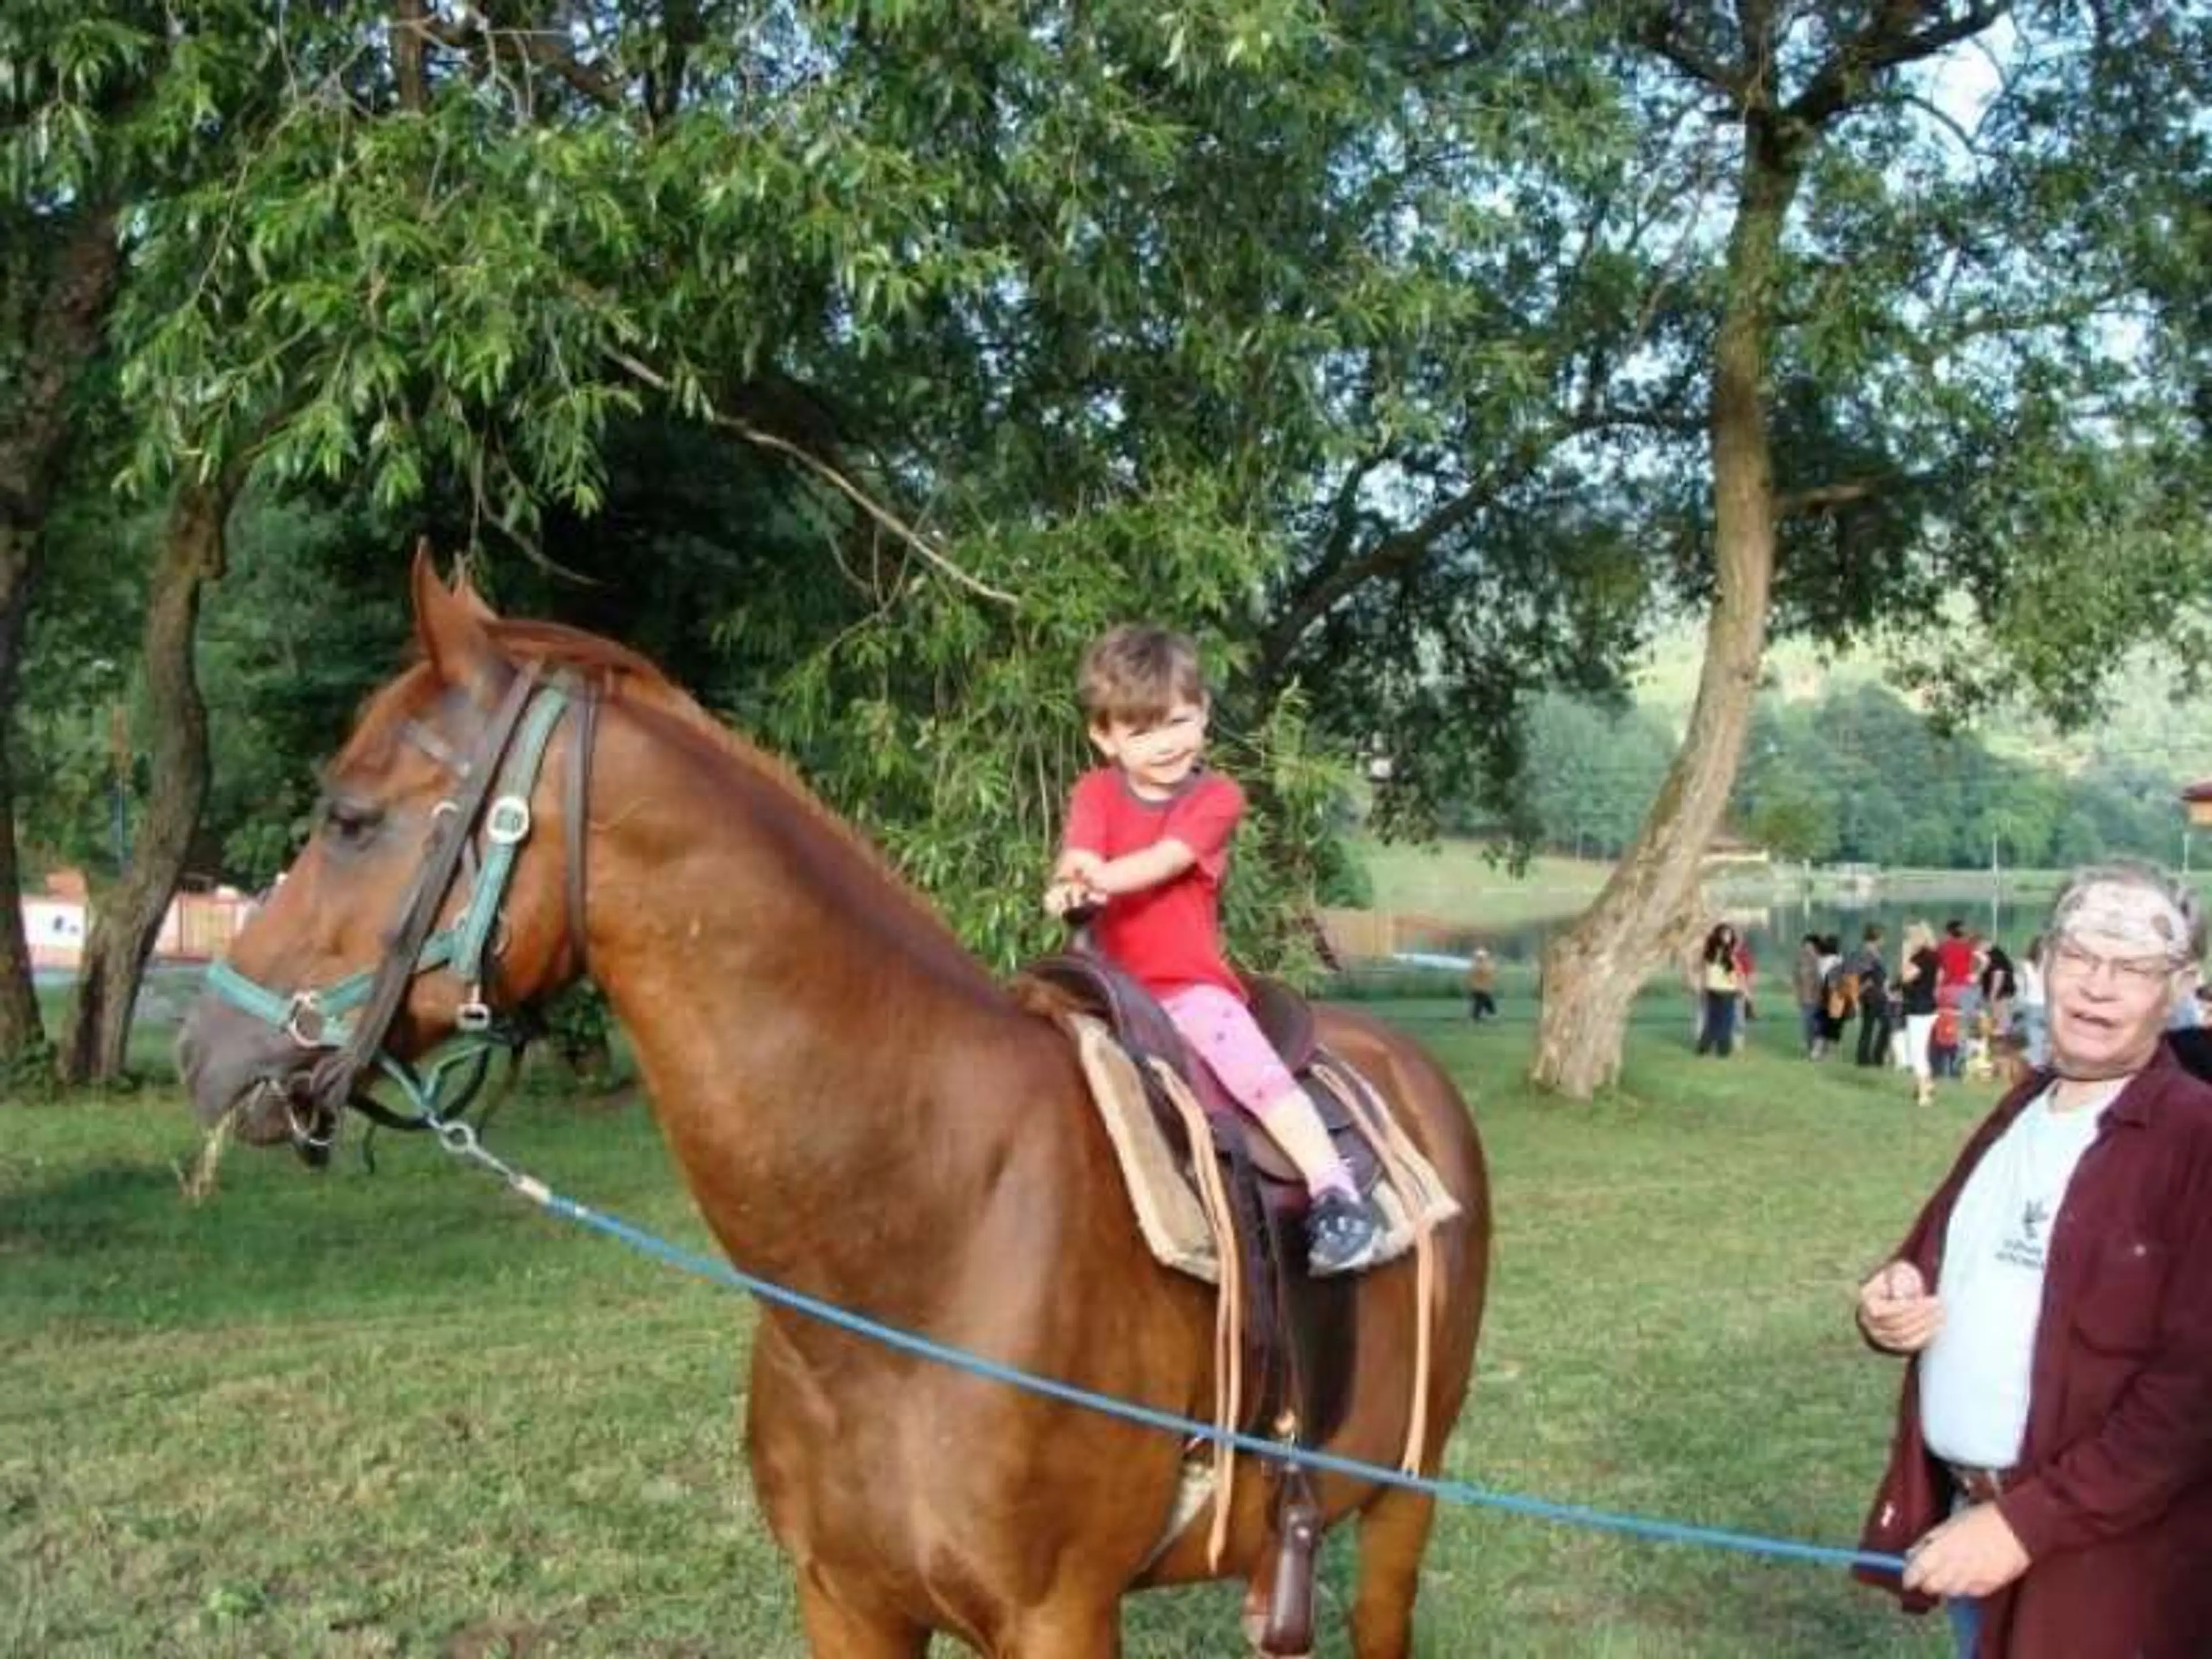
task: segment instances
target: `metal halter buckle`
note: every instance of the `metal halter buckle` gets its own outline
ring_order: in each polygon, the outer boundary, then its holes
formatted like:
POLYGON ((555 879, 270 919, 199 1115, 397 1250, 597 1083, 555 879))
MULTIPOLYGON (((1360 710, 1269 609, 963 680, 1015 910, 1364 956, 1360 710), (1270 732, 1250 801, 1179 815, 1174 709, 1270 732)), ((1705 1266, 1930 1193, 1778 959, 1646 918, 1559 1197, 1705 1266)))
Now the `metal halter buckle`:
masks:
POLYGON ((485 834, 488 840, 497 844, 514 845, 521 842, 528 835, 532 820, 526 799, 518 795, 509 794, 500 797, 491 804, 485 816, 485 834))
POLYGON ((481 986, 471 986, 457 1011, 455 1019, 457 1029, 465 1032, 480 1033, 489 1030, 492 1023, 492 1011, 483 999, 481 986))
POLYGON ((300 991, 293 995, 283 1029, 299 1048, 313 1050, 326 1047, 327 1018, 314 991, 300 991), (312 1018, 312 1031, 302 1024, 302 1016, 312 1018))

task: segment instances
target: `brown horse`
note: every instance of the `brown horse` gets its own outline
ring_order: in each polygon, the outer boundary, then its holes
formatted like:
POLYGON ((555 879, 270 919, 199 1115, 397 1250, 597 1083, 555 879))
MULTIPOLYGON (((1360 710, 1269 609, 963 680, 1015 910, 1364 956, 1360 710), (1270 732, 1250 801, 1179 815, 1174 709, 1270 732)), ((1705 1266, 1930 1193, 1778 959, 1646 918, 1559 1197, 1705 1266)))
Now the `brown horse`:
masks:
MULTIPOLYGON (((449 592, 418 558, 414 597, 422 658, 379 691, 330 771, 320 825, 270 901, 235 942, 234 983, 265 988, 274 1006, 259 1014, 211 994, 192 1010, 179 1051, 199 1113, 256 1143, 326 1139, 367 1051, 408 1059, 484 1016, 545 996, 589 969, 629 1035, 662 1131, 721 1248, 746 1270, 1010 1365, 1201 1420, 1213 1401, 1213 1312, 1208 1287, 1158 1267, 1146 1249, 1066 1038, 975 960, 908 887, 775 762, 727 733, 638 656, 579 631, 495 618, 465 586, 449 592), (447 877, 468 843, 513 859, 481 974, 454 969, 465 951, 417 944, 433 925, 466 932, 470 872, 447 877), (524 773, 526 805, 486 799, 534 685, 556 674, 588 690, 545 724, 542 771, 524 773), (349 1037, 322 999, 374 969, 398 932, 404 956, 349 1037)), ((1120 1652, 1120 1600, 1133 1589, 1218 1577, 1248 1580, 1248 1612, 1266 1595, 1274 1555, 1265 1481, 1237 1481, 1224 1555, 1210 1565, 1204 1512, 1170 1535, 1184 1450, 1174 1437, 913 1358, 770 1304, 762 1306, 753 1350, 747 1433, 752 1478, 775 1535, 793 1559, 807 1641, 823 1659, 916 1659, 939 1630, 1004 1659, 1105 1659, 1120 1652)), ((1421 1467, 1434 1471, 1470 1383, 1490 1236, 1484 1162, 1467 1109, 1448 1077, 1405 1036, 1353 1012, 1325 1009, 1324 1039, 1379 1087, 1462 1208, 1437 1235, 1438 1315, 1421 1467)), ((1360 1659, 1404 1656, 1434 1500, 1414 1491, 1325 1474, 1316 1483, 1324 1518, 1359 1522, 1353 1649, 1360 1659)), ((1331 1454, 1391 1464, 1408 1429, 1416 1275, 1404 1260, 1368 1273, 1357 1288, 1359 1369, 1331 1454)))

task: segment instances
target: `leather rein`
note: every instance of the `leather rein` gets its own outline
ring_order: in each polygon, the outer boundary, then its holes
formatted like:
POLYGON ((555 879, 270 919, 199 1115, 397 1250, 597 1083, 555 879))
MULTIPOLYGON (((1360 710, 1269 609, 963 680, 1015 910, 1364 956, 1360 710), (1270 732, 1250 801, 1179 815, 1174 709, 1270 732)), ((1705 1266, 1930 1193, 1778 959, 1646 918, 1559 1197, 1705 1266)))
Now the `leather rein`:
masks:
POLYGON ((574 681, 550 682, 530 665, 519 670, 467 756, 459 756, 433 732, 410 721, 404 735, 454 775, 457 787, 433 810, 433 830, 378 964, 326 987, 280 992, 253 981, 225 962, 210 968, 207 988, 222 1000, 282 1031, 316 1057, 306 1073, 263 1085, 282 1090, 295 1146, 313 1162, 325 1158, 348 1107, 386 1127, 416 1132, 464 1109, 479 1088, 494 1051, 519 1052, 532 1033, 516 1012, 495 1012, 485 990, 503 945, 503 909, 516 861, 532 827, 529 802, 556 725, 574 709, 565 816, 567 926, 579 968, 586 971, 586 812, 599 700, 597 692, 574 681), (421 1070, 388 1051, 386 1041, 416 978, 441 968, 453 973, 465 986, 454 1033, 421 1070), (412 1111, 393 1110, 368 1093, 374 1072, 393 1081, 407 1097, 412 1111), (453 925, 439 928, 437 920, 465 872, 469 895, 453 925), (445 1079, 460 1066, 471 1072, 450 1097, 445 1079))

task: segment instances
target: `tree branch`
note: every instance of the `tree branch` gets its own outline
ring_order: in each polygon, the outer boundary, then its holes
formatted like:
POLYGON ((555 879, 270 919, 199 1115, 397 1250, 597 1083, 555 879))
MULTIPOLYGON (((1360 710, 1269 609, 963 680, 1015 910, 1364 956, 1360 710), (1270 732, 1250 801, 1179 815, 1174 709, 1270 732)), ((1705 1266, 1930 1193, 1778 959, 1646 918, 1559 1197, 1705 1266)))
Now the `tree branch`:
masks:
POLYGON ((1887 481, 1869 477, 1802 489, 1775 495, 1773 508, 1776 520, 1815 514, 1875 497, 1887 481))
POLYGON ((1655 8, 1644 17, 1635 31, 1638 40, 1692 81, 1725 95, 1732 105, 1741 107, 1749 97, 1752 76, 1744 66, 1724 64, 1680 38, 1674 32, 1674 19, 1662 8, 1655 8))
MULTIPOLYGON (((915 528, 879 504, 846 474, 803 447, 746 421, 716 410, 709 404, 705 414, 710 424, 732 432, 759 447, 789 457, 848 499, 869 518, 963 587, 980 596, 1011 606, 1019 604, 1018 596, 986 583, 962 568, 915 528)), ((617 350, 609 356, 623 369, 662 394, 673 396, 674 387, 667 378, 632 356, 617 350)))
POLYGON ((1912 26, 1930 9, 1924 0, 1886 0, 1866 26, 1837 47, 1802 91, 1782 112, 1785 126, 1798 133, 1817 131, 1838 116, 1869 103, 1871 82, 1883 71, 1928 58, 1983 32, 2011 10, 2011 0, 1977 0, 1961 14, 1917 29, 1912 26))
POLYGON ((495 62, 503 53, 527 64, 550 71, 578 92, 612 112, 628 108, 628 91, 622 80, 579 59, 557 33, 544 30, 495 27, 487 21, 475 27, 468 23, 451 24, 432 18, 423 18, 417 26, 422 36, 451 51, 467 52, 474 41, 480 40, 495 62))

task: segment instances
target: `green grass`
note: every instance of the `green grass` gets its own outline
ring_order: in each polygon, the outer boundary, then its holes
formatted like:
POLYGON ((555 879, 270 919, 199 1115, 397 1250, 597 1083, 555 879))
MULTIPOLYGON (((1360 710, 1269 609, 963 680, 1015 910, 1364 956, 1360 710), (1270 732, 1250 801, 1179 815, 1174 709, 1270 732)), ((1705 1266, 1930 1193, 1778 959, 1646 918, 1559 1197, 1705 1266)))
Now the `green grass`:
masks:
MULTIPOLYGON (((526 1206, 427 1145, 386 1136, 373 1178, 350 1157, 319 1178, 280 1157, 233 1152, 211 1203, 184 1206, 172 1166, 194 1149, 182 1108, 152 1093, 106 1104, 11 1108, 0 1156, 0 1653, 33 1655, 718 1655, 786 1659, 802 1654, 787 1577, 750 1500, 737 1430, 750 1305, 526 1206)), ((1449 1460, 1451 1476, 1514 1492, 1830 1544, 1851 1543, 1881 1458, 1897 1374, 1850 1334, 1850 1288, 1903 1227, 1986 1095, 1949 1090, 1934 1112, 1914 1113, 1892 1076, 1808 1065, 1763 1048, 1729 1063, 1689 1058, 1677 1020, 1640 1021, 1623 1091, 1594 1109, 1543 1103, 1522 1088, 1528 1018, 1471 1031, 1453 1001, 1393 1003, 1388 1012, 1431 1042, 1475 1096, 1496 1177, 1497 1263, 1480 1378, 1449 1460)), ((1422 1596, 1425 1656, 1939 1655, 1943 1638, 1835 1571, 1624 1539, 1477 1509, 1442 1516, 1422 1596)), ((495 1128, 502 1151, 562 1189, 696 1247, 704 1242, 642 1109, 516 1100, 495 1128)), ((1132 1659, 1189 1659, 1234 1651, 1235 1590, 1213 1587, 1133 1598, 1127 1620, 1132 1659)), ((1340 1544, 1325 1559, 1322 1655, 1341 1659, 1349 1561, 1340 1544)))
POLYGON ((1594 899, 1612 871, 1609 863, 1551 856, 1539 856, 1517 877, 1488 859, 1484 842, 1449 838, 1431 844, 1409 845, 1362 841, 1356 850, 1373 887, 1372 909, 1501 928, 1579 914, 1594 899))

